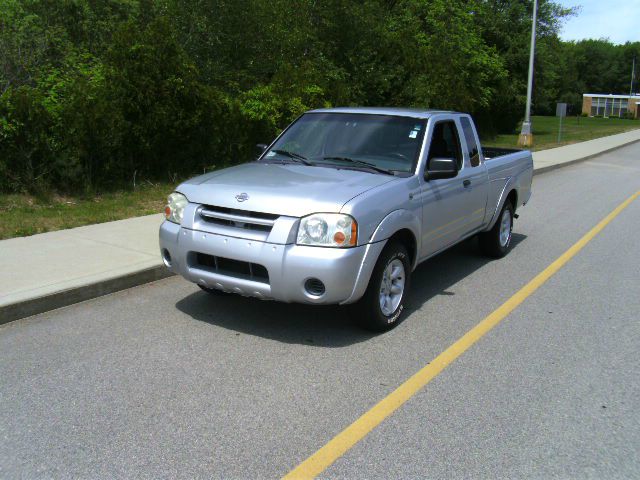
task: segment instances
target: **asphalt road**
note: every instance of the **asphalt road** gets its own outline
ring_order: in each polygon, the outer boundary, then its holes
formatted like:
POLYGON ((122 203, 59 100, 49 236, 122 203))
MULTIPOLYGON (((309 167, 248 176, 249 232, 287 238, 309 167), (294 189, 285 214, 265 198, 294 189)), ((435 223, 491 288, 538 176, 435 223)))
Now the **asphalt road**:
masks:
MULTIPOLYGON (((577 165, 535 176, 533 200, 521 212, 515 225, 514 248, 504 260, 490 261, 480 255, 475 240, 468 241, 420 266, 415 273, 407 320, 390 333, 372 337, 351 325, 341 308, 276 304, 233 296, 211 296, 179 278, 172 278, 1 326, 0 332, 0 478, 274 478, 286 474, 502 304, 640 187, 640 143, 577 165)), ((321 475, 328 478, 631 478, 640 476, 640 199, 632 203, 562 269, 498 325, 321 475)))

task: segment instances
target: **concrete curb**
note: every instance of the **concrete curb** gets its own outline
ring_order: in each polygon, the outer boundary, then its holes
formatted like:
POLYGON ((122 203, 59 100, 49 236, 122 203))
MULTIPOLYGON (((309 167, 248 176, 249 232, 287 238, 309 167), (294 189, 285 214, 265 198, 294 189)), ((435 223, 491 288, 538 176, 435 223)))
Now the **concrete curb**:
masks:
MULTIPOLYGON (((20 319, 95 298, 169 277, 175 275, 163 265, 149 268, 117 277, 89 284, 74 288, 0 307, 0 325, 20 319)), ((638 139, 580 158, 566 162, 534 169, 534 176, 560 168, 573 165, 635 143, 640 142, 638 139)))
POLYGON ((606 149, 590 155, 562 163, 547 166, 536 169, 534 167, 534 171, 533 176, 537 175, 561 168, 577 164, 591 159, 596 157, 627 146, 640 142, 640 138, 635 140, 630 140, 629 142, 606 149))
POLYGON ((0 307, 0 325, 20 319, 102 296, 175 275, 162 265, 138 271, 74 288, 0 307))

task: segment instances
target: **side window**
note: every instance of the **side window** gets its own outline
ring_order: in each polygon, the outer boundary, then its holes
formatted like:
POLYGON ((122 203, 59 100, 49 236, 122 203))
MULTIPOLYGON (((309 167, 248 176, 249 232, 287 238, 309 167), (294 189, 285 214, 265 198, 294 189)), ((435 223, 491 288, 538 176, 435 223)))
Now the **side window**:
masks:
POLYGON ((468 153, 470 160, 471 167, 476 167, 480 165, 480 158, 478 145, 475 138, 474 131, 469 118, 465 117, 461 117, 460 119, 468 150, 468 153))
POLYGON ((427 163, 433 158, 451 158, 455 159, 459 170, 462 166, 462 156, 458 132, 454 121, 443 121, 436 124, 433 131, 427 163))

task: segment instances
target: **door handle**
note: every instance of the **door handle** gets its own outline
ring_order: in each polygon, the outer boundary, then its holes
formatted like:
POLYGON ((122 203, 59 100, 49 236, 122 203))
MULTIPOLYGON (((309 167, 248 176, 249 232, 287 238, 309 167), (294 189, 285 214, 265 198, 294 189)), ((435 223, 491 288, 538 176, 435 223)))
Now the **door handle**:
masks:
POLYGON ((463 181, 463 186, 466 188, 470 186, 472 181, 467 179, 463 181))

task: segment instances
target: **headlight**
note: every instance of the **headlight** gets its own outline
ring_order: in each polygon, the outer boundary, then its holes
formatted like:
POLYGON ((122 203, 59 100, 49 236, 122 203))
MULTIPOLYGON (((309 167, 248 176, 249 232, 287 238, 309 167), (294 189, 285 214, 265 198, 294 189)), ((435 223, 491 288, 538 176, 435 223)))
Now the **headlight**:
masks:
POLYGON ((349 247, 357 245, 357 222, 351 216, 343 214, 319 213, 310 215, 301 219, 297 236, 297 244, 304 245, 335 247, 349 247))
POLYGON ((167 220, 175 223, 180 224, 183 218, 184 210, 188 203, 188 199, 183 195, 177 192, 172 192, 168 197, 168 202, 165 208, 165 216, 167 220))

